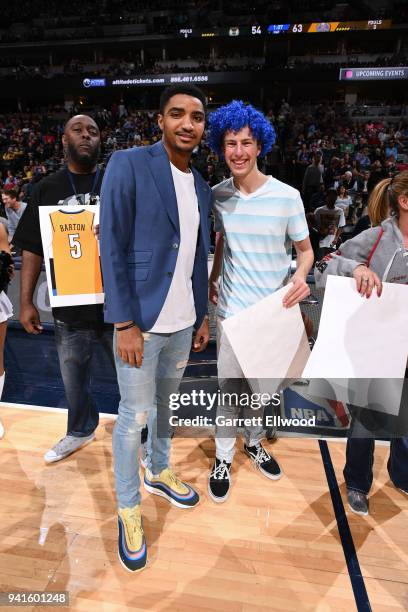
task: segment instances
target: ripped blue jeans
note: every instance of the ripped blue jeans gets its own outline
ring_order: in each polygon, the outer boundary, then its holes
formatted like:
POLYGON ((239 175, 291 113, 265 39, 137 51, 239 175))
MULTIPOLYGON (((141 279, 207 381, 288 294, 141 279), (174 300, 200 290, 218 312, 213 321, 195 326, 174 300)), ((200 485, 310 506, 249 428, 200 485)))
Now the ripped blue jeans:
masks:
POLYGON ((189 328, 169 334, 144 333, 144 358, 141 368, 132 367, 122 361, 116 353, 116 331, 114 336, 115 361, 120 394, 118 415, 113 434, 113 447, 116 494, 119 508, 132 507, 140 503, 139 451, 141 442, 141 432, 144 426, 148 425, 148 436, 147 445, 148 467, 153 474, 158 474, 169 465, 169 460, 171 441, 170 435, 157 437, 157 415, 160 410, 168 412, 168 397, 170 393, 177 393, 190 353, 193 327, 189 328))

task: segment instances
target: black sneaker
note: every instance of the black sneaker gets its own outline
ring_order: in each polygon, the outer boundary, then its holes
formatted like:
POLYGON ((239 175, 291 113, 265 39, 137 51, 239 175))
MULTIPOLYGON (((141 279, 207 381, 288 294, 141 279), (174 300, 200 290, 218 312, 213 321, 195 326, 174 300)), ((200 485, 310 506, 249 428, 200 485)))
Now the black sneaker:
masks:
POLYGON ((266 477, 273 480, 278 480, 283 475, 280 467, 276 460, 266 451, 260 442, 258 444, 250 447, 244 444, 244 451, 251 459, 254 466, 266 477))
POLYGON ((367 496, 363 493, 359 491, 348 489, 347 492, 347 497, 349 506, 352 511, 353 512, 359 515, 366 516, 368 515, 368 501, 367 496))
POLYGON ((224 502, 228 498, 231 483, 230 470, 232 464, 222 460, 222 461, 216 458, 209 477, 208 486, 208 493, 212 500, 218 503, 224 502))

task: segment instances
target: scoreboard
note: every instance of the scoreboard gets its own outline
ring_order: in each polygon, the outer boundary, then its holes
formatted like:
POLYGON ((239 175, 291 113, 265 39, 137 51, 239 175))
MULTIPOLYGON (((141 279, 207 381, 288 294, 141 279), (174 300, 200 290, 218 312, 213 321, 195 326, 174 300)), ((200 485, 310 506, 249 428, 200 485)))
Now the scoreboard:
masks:
POLYGON ((388 29, 392 28, 392 20, 388 19, 374 19, 376 20, 354 21, 339 22, 341 21, 329 22, 294 23, 262 25, 242 26, 233 26, 225 28, 214 28, 206 30, 200 30, 187 27, 181 28, 177 33, 179 37, 189 38, 194 37, 207 38, 218 37, 259 36, 289 34, 320 33, 339 32, 369 30, 388 29))
POLYGON ((380 19, 376 20, 361 21, 333 22, 320 22, 306 23, 284 24, 272 24, 267 27, 268 34, 276 34, 287 33, 291 34, 302 33, 322 33, 367 30, 386 29, 390 29, 392 24, 391 20, 383 20, 380 19))

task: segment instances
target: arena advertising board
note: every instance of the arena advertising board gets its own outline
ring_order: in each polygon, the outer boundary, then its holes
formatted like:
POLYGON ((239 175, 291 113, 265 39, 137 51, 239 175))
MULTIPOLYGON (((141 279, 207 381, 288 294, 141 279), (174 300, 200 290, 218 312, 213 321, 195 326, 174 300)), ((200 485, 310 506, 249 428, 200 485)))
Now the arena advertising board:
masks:
POLYGON ((214 84, 242 83, 251 82, 252 78, 252 72, 235 71, 233 72, 185 73, 173 74, 157 74, 151 75, 147 74, 140 75, 103 78, 85 77, 82 82, 83 87, 87 89, 91 88, 108 87, 134 87, 157 86, 165 86, 177 84, 193 84, 197 85, 214 84))
POLYGON ((376 80, 403 80, 408 78, 408 67, 358 67, 354 68, 340 68, 339 79, 341 81, 353 81, 376 80))

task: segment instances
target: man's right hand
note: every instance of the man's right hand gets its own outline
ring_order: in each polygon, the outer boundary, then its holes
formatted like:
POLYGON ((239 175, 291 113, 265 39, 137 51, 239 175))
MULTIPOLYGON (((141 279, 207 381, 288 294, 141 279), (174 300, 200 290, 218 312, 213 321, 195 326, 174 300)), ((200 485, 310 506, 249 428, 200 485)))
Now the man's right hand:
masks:
POLYGON ((24 328, 28 333, 36 335, 41 333, 43 330, 40 319, 38 311, 32 302, 21 306, 19 319, 24 328))
MULTIPOLYGON (((123 331, 118 331, 116 334, 116 348, 118 356, 125 363, 127 363, 131 366, 141 368, 143 362, 144 340, 142 333, 139 327, 135 326, 123 331)), ((117 326, 120 327, 122 324, 117 326)))

